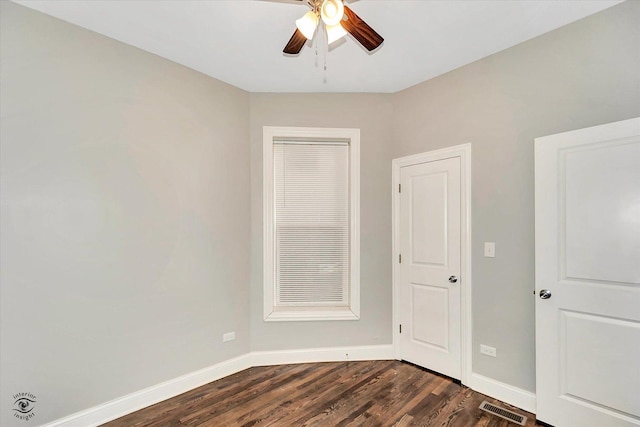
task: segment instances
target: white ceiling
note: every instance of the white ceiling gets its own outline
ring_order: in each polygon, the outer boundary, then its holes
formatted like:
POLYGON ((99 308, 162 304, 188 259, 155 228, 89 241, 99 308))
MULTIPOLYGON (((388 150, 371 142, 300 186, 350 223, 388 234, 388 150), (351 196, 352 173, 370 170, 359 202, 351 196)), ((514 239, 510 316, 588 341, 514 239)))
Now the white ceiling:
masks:
POLYGON ((174 61, 251 92, 396 92, 532 38, 617 4, 620 0, 593 1, 537 0, 477 0, 455 1, 364 0, 348 2, 350 8, 386 39, 384 43, 376 52, 370 54, 349 36, 331 48, 326 57, 327 71, 323 71, 323 49, 316 60, 316 50, 309 42, 297 57, 286 57, 281 51, 295 29, 294 21, 308 10, 305 2, 285 2, 238 0, 167 0, 159 1, 137 0, 16 0, 16 2, 174 61))

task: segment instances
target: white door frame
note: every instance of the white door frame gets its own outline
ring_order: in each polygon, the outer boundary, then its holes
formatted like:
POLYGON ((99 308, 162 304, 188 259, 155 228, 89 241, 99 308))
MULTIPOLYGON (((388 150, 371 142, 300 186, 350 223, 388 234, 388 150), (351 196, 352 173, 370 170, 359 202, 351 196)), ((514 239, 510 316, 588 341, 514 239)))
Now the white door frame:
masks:
POLYGON ((472 303, 471 259, 471 143, 455 146, 399 158, 392 160, 392 219, 393 227, 392 250, 392 269, 393 291, 392 315, 393 319, 392 331, 394 355, 396 359, 400 359, 399 336, 399 310, 397 306, 399 302, 399 270, 398 258, 399 254, 400 206, 399 188, 401 167, 456 157, 460 157, 461 187, 461 269, 460 273, 462 290, 461 295, 461 380, 462 384, 468 384, 471 378, 472 368, 472 303))

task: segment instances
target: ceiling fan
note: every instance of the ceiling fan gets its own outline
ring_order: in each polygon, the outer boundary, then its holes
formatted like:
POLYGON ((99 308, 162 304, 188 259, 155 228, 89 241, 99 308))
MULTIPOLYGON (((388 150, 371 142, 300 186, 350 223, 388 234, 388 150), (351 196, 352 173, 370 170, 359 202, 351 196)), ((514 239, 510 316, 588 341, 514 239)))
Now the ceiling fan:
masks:
POLYGON ((311 40, 315 35, 320 23, 324 24, 328 45, 350 33, 367 51, 372 51, 381 45, 384 39, 354 12, 340 0, 307 0, 308 5, 312 9, 296 21, 296 29, 283 51, 286 54, 294 55, 299 53, 307 40, 311 40))

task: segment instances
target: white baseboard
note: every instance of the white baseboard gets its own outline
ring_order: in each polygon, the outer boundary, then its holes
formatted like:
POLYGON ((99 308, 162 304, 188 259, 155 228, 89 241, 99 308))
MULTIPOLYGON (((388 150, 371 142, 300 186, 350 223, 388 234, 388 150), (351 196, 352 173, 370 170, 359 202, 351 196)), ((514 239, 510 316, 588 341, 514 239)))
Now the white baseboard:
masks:
MULTIPOLYGON (((89 427, 97 426, 143 408, 173 397, 203 385, 254 366, 266 366, 283 364, 370 360, 391 360, 395 358, 392 345, 378 345, 376 346, 361 346, 252 352, 173 379, 54 421, 46 424, 41 427, 89 427)), ((536 397, 534 393, 473 373, 467 385, 474 390, 532 413, 536 411, 536 397)))
POLYGON ((470 380, 466 385, 475 391, 499 400, 529 412, 535 414, 536 410, 536 394, 487 377, 472 372, 470 380))
POLYGON ((378 345, 373 346, 336 347, 328 348, 305 349, 270 351, 260 351, 250 353, 251 361, 252 366, 266 366, 284 364, 345 361, 374 360, 394 360, 393 345, 378 345))
POLYGON ((143 408, 176 396, 203 385, 241 371, 254 366, 264 366, 284 364, 340 361, 351 360, 380 360, 393 359, 393 345, 374 346, 343 347, 257 352, 249 353, 176 378, 68 416, 43 425, 42 427, 90 427, 97 426, 143 408))
POLYGON ((97 426, 143 408, 173 397, 203 385, 251 367, 249 363, 250 357, 246 354, 153 386, 144 389, 54 421, 46 424, 41 427, 90 427, 97 426))

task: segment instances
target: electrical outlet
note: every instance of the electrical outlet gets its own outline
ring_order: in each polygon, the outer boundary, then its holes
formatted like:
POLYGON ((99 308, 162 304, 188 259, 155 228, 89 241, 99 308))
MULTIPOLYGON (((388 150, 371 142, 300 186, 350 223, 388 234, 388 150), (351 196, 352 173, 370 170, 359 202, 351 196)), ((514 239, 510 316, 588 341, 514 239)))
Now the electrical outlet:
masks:
POLYGON ((235 332, 231 332, 227 333, 224 333, 222 337, 222 341, 225 342, 227 342, 235 340, 235 332))
POLYGON ((486 257, 490 257, 494 258, 495 256, 495 242, 484 242, 484 256, 486 257))
POLYGON ((496 348, 485 345, 480 345, 480 352, 485 355, 493 357, 497 357, 497 353, 496 348))

